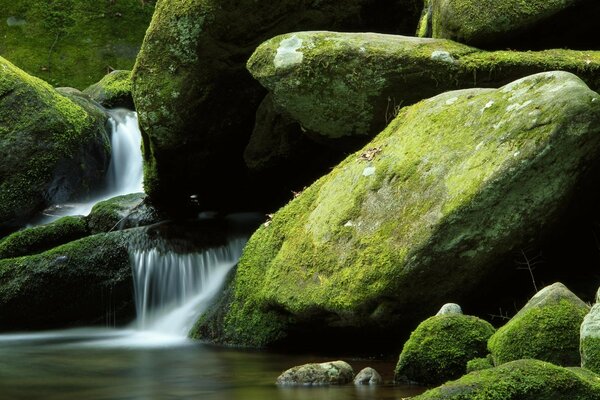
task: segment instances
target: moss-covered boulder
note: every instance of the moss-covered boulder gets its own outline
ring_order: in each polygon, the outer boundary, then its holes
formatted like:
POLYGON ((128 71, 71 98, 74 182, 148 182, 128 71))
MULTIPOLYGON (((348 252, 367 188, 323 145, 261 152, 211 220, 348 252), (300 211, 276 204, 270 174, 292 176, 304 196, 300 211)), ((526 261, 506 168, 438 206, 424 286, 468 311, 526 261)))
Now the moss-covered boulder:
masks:
POLYGON ((39 253, 69 242, 85 237, 89 234, 87 223, 83 217, 76 216, 76 217, 67 216, 59 219, 51 223, 21 230, 14 233, 0 240, 0 259, 17 257, 39 253))
POLYGON ((433 312, 423 304, 442 304, 449 298, 464 297, 492 276, 500 276, 507 271, 494 268, 513 251, 551 227, 576 191, 577 183, 600 151, 600 97, 575 76, 564 71, 533 75, 497 89, 478 89, 449 92, 401 110, 395 120, 366 147, 352 155, 280 210, 252 236, 238 265, 237 273, 222 311, 211 314, 224 319, 215 324, 205 318, 195 332, 217 332, 216 341, 266 347, 294 332, 305 334, 338 328, 336 342, 353 328, 381 333, 403 328, 433 312))
POLYGON ((102 105, 107 108, 115 108, 120 107, 134 110, 134 105, 131 90, 131 71, 125 70, 116 70, 106 75, 98 82, 86 88, 83 92, 102 105))
POLYGON ((99 324, 103 325, 117 321, 127 321, 134 316, 133 297, 133 286, 130 261, 125 235, 119 232, 108 234, 101 234, 84 238, 36 255, 0 260, 0 330, 10 330, 52 328, 80 325, 99 324))
POLYGON ((160 216, 158 212, 148 203, 146 194, 141 193, 135 193, 116 197, 95 204, 90 213, 86 219, 92 233, 104 232, 148 225, 159 222, 160 216))
POLYGON ((481 357, 487 355, 487 341, 495 331, 492 325, 487 322, 476 317, 457 314, 451 315, 437 315, 426 320, 417 327, 404 346, 395 370, 395 382, 414 383, 426 385, 434 385, 458 378, 465 374, 467 370, 467 362, 476 357, 481 357))
POLYGON ((467 368, 467 373, 470 373, 475 371, 479 371, 487 369, 492 368, 494 367, 493 363, 493 359, 489 356, 488 357, 482 358, 476 358, 468 361, 467 363, 466 370, 467 368))
POLYGON ((590 311, 585 317, 581 326, 580 333, 580 344, 581 366, 596 373, 600 373, 600 289, 596 296, 596 302, 592 307, 590 311))
POLYGON ((416 15, 416 0, 383 1, 355 0, 341 2, 332 0, 309 2, 302 0, 268 1, 242 0, 171 0, 159 2, 133 72, 133 95, 145 142, 145 190, 159 207, 182 213, 191 195, 196 194, 202 208, 222 209, 246 207, 256 197, 269 197, 267 193, 248 187, 243 154, 253 128, 256 109, 266 93, 245 69, 245 63, 254 49, 266 39, 285 32, 309 29, 340 29, 347 30, 389 28, 388 22, 398 17, 392 30, 396 31, 406 16, 416 15))
MULTIPOLYGON (((449 90, 476 87, 496 87, 534 73, 553 70, 564 70, 577 74, 594 90, 600 89, 600 52, 558 50, 537 52, 487 52, 450 41, 368 33, 296 32, 275 37, 260 45, 249 60, 247 66, 252 75, 272 93, 275 110, 301 124, 307 135, 325 140, 337 140, 336 146, 362 144, 382 130, 395 116, 402 107, 449 90)), ((279 142, 269 143, 262 142, 263 146, 270 146, 274 153, 279 147, 279 142)))
POLYGON ((344 361, 339 360, 330 362, 307 364, 291 368, 285 371, 276 379, 276 384, 286 386, 295 386, 300 385, 304 386, 315 385, 342 385, 353 381, 354 372, 351 366, 344 361))
POLYGON ((498 330, 489 340, 488 346, 496 365, 524 358, 532 358, 546 361, 565 366, 580 366, 579 343, 579 332, 583 319, 590 309, 587 305, 560 283, 556 283, 541 290, 505 325, 498 330))
POLYGON ((536 360, 519 360, 502 365, 498 367, 471 373, 455 381, 447 383, 413 398, 415 400, 552 400, 563 399, 596 400, 600 399, 600 377, 576 368, 564 368, 549 363, 536 360))
POLYGON ((558 48, 562 47, 579 48, 599 48, 600 42, 593 32, 594 22, 599 14, 600 8, 595 0, 534 0, 524 1, 502 0, 426 0, 424 9, 417 33, 422 36, 451 39, 479 47, 506 48, 558 48))
POLYGON ((111 69, 131 69, 133 65, 154 10, 154 0, 105 0, 101 1, 87 0, 0 0, 0 8, 2 12, 2 22, 0 26, 0 56, 7 58, 30 74, 40 77, 54 86, 71 86, 81 90, 98 81, 111 69))
POLYGON ((60 94, 46 83, 25 73, 4 59, 0 58, 0 160, 0 230, 8 226, 18 226, 38 211, 50 204, 67 201, 76 195, 86 195, 104 177, 109 161, 110 145, 105 126, 105 115, 91 106, 87 108, 60 94))

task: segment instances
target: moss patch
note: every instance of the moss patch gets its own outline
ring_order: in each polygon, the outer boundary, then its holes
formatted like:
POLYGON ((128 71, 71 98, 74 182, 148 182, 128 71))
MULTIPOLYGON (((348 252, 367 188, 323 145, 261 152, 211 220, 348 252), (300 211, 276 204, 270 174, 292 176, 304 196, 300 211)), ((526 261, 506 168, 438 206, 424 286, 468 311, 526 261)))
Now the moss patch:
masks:
POLYGON ((131 72, 124 70, 116 70, 105 76, 98 82, 86 88, 83 92, 102 105, 107 108, 111 108, 122 107, 133 110, 134 106, 131 92, 132 88, 131 81, 131 72))

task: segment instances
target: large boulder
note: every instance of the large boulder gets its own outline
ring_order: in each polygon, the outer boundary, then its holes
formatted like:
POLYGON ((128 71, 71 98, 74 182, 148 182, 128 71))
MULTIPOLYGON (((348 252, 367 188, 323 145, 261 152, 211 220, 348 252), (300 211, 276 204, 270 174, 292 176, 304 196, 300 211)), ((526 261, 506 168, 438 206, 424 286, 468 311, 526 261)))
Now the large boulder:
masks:
POLYGON ((565 366, 580 366, 579 343, 579 333, 582 322, 589 309, 587 305, 561 283, 556 283, 539 291, 507 324, 502 327, 490 338, 488 346, 496 365, 524 358, 533 358, 565 366))
POLYGON ((599 48, 600 42, 594 33, 593 26, 600 12, 600 7, 595 0, 531 0, 524 2, 509 0, 426 0, 423 14, 417 33, 422 36, 451 39, 479 47, 509 48, 558 48, 562 47, 577 48, 599 48))
POLYGON ((395 382, 414 383, 426 385, 437 385, 452 379, 457 379, 466 373, 468 360, 487 355, 487 341, 495 331, 492 325, 487 322, 476 317, 459 314, 449 314, 445 315, 437 315, 426 320, 417 327, 404 346, 395 370, 395 382))
POLYGON ((497 400, 548 400, 563 399, 596 400, 600 399, 600 378, 596 375, 577 368, 570 369, 557 366, 549 363, 536 360, 520 360, 504 364, 499 367, 473 372, 455 381, 447 383, 413 398, 415 400, 457 400, 474 399, 497 400))
MULTIPOLYGON (((336 142, 336 146, 363 144, 383 129, 395 116, 402 107, 449 90, 477 87, 496 87, 534 73, 553 70, 563 70, 576 73, 594 90, 600 89, 600 79, 597 72, 600 67, 600 52, 557 50, 537 52, 483 51, 447 40, 419 38, 369 33, 297 32, 277 36, 261 44, 249 59, 247 66, 252 75, 272 94, 274 109, 288 119, 298 122, 310 137, 336 142)), ((277 142, 270 143, 262 140, 263 153, 277 152, 281 145, 277 142)), ((254 132, 258 136, 265 129, 254 132)))
POLYGON ((0 0, 0 8, 2 12, 2 20, 0 24, 0 56, 6 57, 30 74, 40 77, 54 86, 71 86, 82 90, 89 85, 101 79, 109 69, 132 69, 135 60, 154 10, 154 0, 83 1, 77 0, 0 0))
POLYGON ((280 210, 252 236, 243 254, 227 300, 220 303, 223 311, 210 314, 223 319, 217 323, 206 318, 196 328, 196 333, 218 333, 214 340, 256 346, 270 345, 295 332, 306 337, 307 333, 337 332, 332 339, 338 342, 349 332, 372 330, 380 336, 401 329, 435 311, 422 305, 442 304, 449 298, 464 298, 491 277, 503 276, 508 271, 496 268, 510 253, 552 227, 575 194, 577 185, 600 152, 600 96, 569 72, 552 72, 530 76, 497 89, 474 89, 446 93, 403 109, 393 122, 366 147, 352 155, 280 210))
POLYGON ((25 73, 4 59, 0 58, 0 146, 0 229, 21 224, 38 211, 53 203, 65 202, 77 195, 83 196, 95 188, 104 176, 109 162, 110 144, 105 127, 105 115, 97 109, 79 104, 60 94, 46 83, 25 73))
POLYGON ((243 152, 253 128, 256 111, 266 92, 245 70, 245 62, 257 46, 266 39, 285 32, 308 29, 342 29, 347 30, 387 28, 394 15, 415 15, 415 0, 372 1, 366 0, 306 2, 302 0, 269 1, 241 0, 169 0, 158 3, 133 72, 133 95, 145 144, 145 185, 147 193, 160 208, 168 208, 174 213, 184 211, 191 195, 195 195, 204 209, 250 208, 249 202, 265 193, 247 186, 243 152))
POLYGON ((110 234, 100 234, 84 238, 36 255, 0 260, 0 330, 42 329, 81 325, 112 323, 116 321, 124 322, 129 320, 134 316, 132 271, 127 244, 126 235, 120 232, 115 232, 110 234))

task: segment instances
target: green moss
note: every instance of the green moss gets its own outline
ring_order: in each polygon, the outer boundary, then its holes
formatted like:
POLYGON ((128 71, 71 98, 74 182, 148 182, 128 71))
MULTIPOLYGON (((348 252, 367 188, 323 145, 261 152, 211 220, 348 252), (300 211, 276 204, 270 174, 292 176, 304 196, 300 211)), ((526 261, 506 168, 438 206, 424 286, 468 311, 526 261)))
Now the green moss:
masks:
POLYGON ((103 234, 87 237, 61 246, 37 255, 0 260, 0 329, 7 330, 72 326, 76 324, 109 323, 117 319, 130 318, 132 314, 132 286, 130 261, 124 234, 117 232, 110 234, 103 234))
POLYGON ((579 329, 588 309, 564 299, 555 304, 532 308, 524 311, 510 321, 497 332, 490 340, 488 346, 496 365, 524 358, 532 358, 550 362, 560 365, 569 366, 580 366, 579 343, 579 329))
POLYGON ((153 1, 128 0, 108 1, 80 0, 55 0, 50 2, 43 0, 0 0, 0 7, 3 11, 3 17, 21 22, 11 25, 3 22, 0 26, 0 35, 3 39, 0 45, 0 55, 9 59, 29 73, 45 80, 56 86, 70 86, 82 89, 102 78, 109 68, 118 69, 131 69, 154 10, 153 1))
POLYGON ((39 253, 57 246, 83 237, 88 234, 88 230, 86 222, 82 217, 63 217, 55 222, 45 225, 24 229, 14 233, 0 241, 0 259, 7 258, 11 258, 39 253))
POLYGON ((148 204, 146 195, 142 193, 127 194, 129 195, 118 196, 95 204, 90 213, 86 218, 90 229, 92 233, 108 232, 114 230, 118 230, 133 227, 147 225, 158 222, 159 218, 159 214, 148 204))
POLYGON ((420 324, 412 334, 404 346, 395 370, 395 380, 402 382, 414 382, 426 385, 433 385, 442 383, 448 380, 458 378, 467 372, 467 362, 475 357, 480 357, 486 354, 486 343, 495 330, 489 323, 473 316, 457 315, 438 315, 430 318, 420 324))
POLYGON ((582 363, 582 367, 596 373, 600 373, 600 338, 596 337, 586 337, 581 340, 580 344, 582 363))
POLYGON ((564 399, 595 400, 600 399, 600 379, 597 375, 586 373, 578 369, 569 369, 556 366, 552 364, 536 360, 518 360, 494 368, 473 372, 457 380, 428 391, 421 395, 414 397, 414 400, 553 400, 564 399))
POLYGON ((131 109, 134 108, 132 96, 131 92, 132 88, 131 79, 131 72, 124 70, 116 70, 105 76, 98 82, 85 89, 83 92, 99 103, 108 108, 123 107, 131 109))
POLYGON ((488 357, 484 358, 476 358, 468 361, 467 364, 466 369, 467 373, 470 373, 475 371, 479 371, 487 369, 492 368, 494 367, 492 358, 491 357, 488 357))

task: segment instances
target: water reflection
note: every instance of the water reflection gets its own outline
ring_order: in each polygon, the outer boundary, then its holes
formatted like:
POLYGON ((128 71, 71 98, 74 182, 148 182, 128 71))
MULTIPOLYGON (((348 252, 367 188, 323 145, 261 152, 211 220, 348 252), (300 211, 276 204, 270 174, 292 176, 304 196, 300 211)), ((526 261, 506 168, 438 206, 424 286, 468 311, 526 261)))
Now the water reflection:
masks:
MULTIPOLYGON (((319 357, 283 355, 242 351, 218 348, 193 342, 185 342, 165 347, 122 346, 122 340, 128 333, 116 330, 75 330, 31 335, 0 335, 0 398, 5 399, 164 399, 242 400, 346 400, 350 399, 367 400, 397 400, 420 393, 419 389, 396 387, 389 385, 375 388, 363 387, 277 388, 274 382, 279 373, 291 366, 309 362, 327 361, 319 357), (90 345, 102 341, 102 346, 90 345), (111 341, 118 345, 110 346, 111 341)), ((368 365, 378 369, 387 381, 392 379, 393 363, 380 361, 348 360, 356 371, 368 365)))

